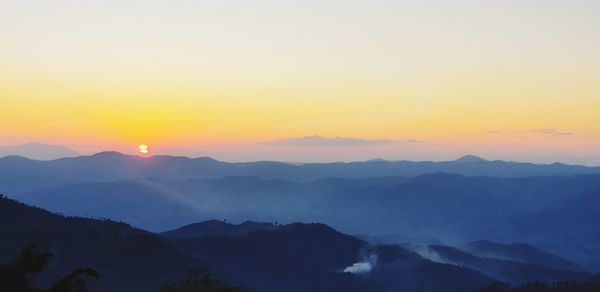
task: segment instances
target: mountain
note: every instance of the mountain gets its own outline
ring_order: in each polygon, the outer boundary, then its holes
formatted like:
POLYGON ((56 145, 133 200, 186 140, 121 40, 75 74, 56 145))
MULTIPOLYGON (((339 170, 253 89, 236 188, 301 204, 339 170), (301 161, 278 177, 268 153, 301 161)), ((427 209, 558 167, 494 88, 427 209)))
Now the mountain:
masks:
MULTIPOLYGON (((287 244, 306 248, 309 254, 322 250, 321 255, 329 254, 332 250, 327 241, 321 241, 299 225, 290 225, 282 235, 273 237, 268 236, 260 237, 254 245, 245 242, 239 246, 213 238, 214 245, 193 242, 193 247, 209 255, 219 255, 214 261, 202 262, 177 251, 172 244, 157 235, 116 222, 60 216, 4 198, 0 198, 0 231, 3 235, 0 241, 0 263, 12 261, 22 247, 35 243, 39 245, 41 250, 49 250, 56 255, 41 276, 41 286, 48 285, 51 279, 56 279, 77 267, 92 267, 100 273, 100 279, 89 283, 90 291, 157 291, 167 283, 183 277, 189 267, 204 271, 209 270, 211 274, 232 280, 236 283, 251 284, 237 279, 247 277, 260 280, 260 290, 249 285, 245 291, 262 291, 266 292, 287 291, 372 291, 364 281, 352 274, 324 270, 306 263, 301 256, 279 252, 271 258, 267 257, 278 243, 275 239, 287 239, 287 244), (257 278, 256 270, 247 269, 238 261, 251 260, 246 264, 261 265, 264 269, 262 278, 257 278), (289 277, 296 277, 297 283, 289 281, 289 277), (282 264, 270 266, 269 261, 282 264), (286 270, 294 273, 285 275, 286 270), (300 289, 309 286, 309 290, 300 289), (240 256, 246 254, 246 258, 240 256)), ((326 226, 319 226, 315 228, 329 233, 324 238, 333 242, 350 242, 350 249, 343 247, 335 257, 322 257, 324 263, 350 262, 357 255, 352 252, 363 243, 359 240, 336 232, 326 226)))
POLYGON ((537 174, 583 172, 595 172, 596 168, 558 164, 540 165, 482 160, 470 157, 461 161, 439 162, 372 161, 351 163, 308 164, 296 165, 272 162, 229 163, 207 158, 190 158, 165 156, 145 157, 129 156, 114 152, 105 152, 94 155, 45 161, 32 160, 15 156, 0 158, 0 190, 15 199, 71 216, 106 218, 127 222, 137 227, 156 232, 174 229, 184 225, 216 218, 238 223, 248 220, 263 222, 322 222, 345 233, 372 236, 402 235, 406 238, 424 239, 455 244, 483 239, 499 242, 520 242, 530 244, 572 261, 591 271, 600 271, 600 216, 596 209, 600 184, 600 174, 586 174, 519 177, 525 168, 537 174), (458 173, 484 174, 505 173, 510 170, 518 170, 507 177, 469 176, 458 173), (437 169, 450 169, 457 173, 441 173, 413 174, 437 169), (406 173, 410 176, 394 176, 389 173, 406 173))
POLYGON ((250 287, 251 291, 288 291, 292 292, 317 291, 377 291, 384 292, 407 291, 477 291, 491 283, 492 279, 476 271, 452 265, 433 262, 422 257, 399 246, 372 246, 354 237, 343 234, 323 224, 296 224, 283 225, 278 228, 251 232, 245 236, 210 236, 198 238, 172 239, 173 244, 181 251, 205 262, 222 277, 232 283, 238 283, 245 287, 250 287))
POLYGON ((0 159, 0 186, 5 193, 18 193, 70 184, 92 182, 103 182, 150 177, 165 179, 182 180, 189 178, 202 179, 213 179, 228 176, 254 176, 264 179, 281 179, 300 182, 305 182, 327 177, 358 178, 400 176, 412 177, 429 173, 441 172, 473 176, 518 177, 539 176, 565 176, 579 174, 600 174, 600 167, 590 167, 560 164, 556 163, 547 165, 498 161, 487 161, 468 156, 455 161, 439 162, 384 161, 380 160, 345 163, 324 163, 290 164, 266 161, 238 163, 231 163, 219 161, 209 158, 194 158, 166 156, 141 157, 124 155, 116 152, 103 152, 94 155, 60 159, 49 161, 39 161, 6 157, 0 159), (31 183, 31 177, 36 177, 36 183, 31 183))
POLYGON ((576 264, 566 259, 557 256, 540 249, 530 244, 522 243, 503 244, 484 240, 469 242, 464 249, 471 254, 482 257, 502 259, 524 263, 535 264, 556 269, 576 271, 582 270, 582 268, 576 264))
POLYGON ((140 179, 102 183, 84 183, 38 191, 11 197, 24 202, 68 215, 112 219, 131 223, 135 226, 153 231, 165 231, 195 222, 216 218, 225 218, 231 221, 242 221, 248 219, 276 222, 276 218, 266 216, 274 212, 264 213, 264 217, 259 216, 262 212, 266 212, 270 209, 290 207, 303 199, 299 197, 293 198, 289 192, 296 189, 297 184, 283 181, 265 181, 251 177, 227 177, 222 179, 173 181, 154 179, 140 179))
POLYGON ((177 229, 161 233, 162 236, 172 239, 195 238, 199 238, 213 236, 245 236, 254 231, 263 230, 270 230, 278 228, 278 226, 271 223, 264 223, 260 222, 246 221, 240 224, 231 224, 217 220, 210 220, 204 222, 186 225, 177 229))
MULTIPOLYGON (((27 203, 72 216, 90 216, 129 222, 134 226, 157 232, 169 230, 192 223, 217 218, 235 222, 250 220, 262 222, 322 222, 346 233, 376 236, 402 235, 414 242, 447 242, 454 243, 486 239, 491 241, 528 243, 569 259, 593 271, 597 271, 600 258, 599 239, 600 213, 595 211, 600 187, 600 175, 590 175, 514 178, 470 177, 451 174, 436 173, 409 178, 395 177, 363 178, 359 179, 341 178, 318 179, 312 182, 296 182, 281 180, 266 180, 255 177, 226 177, 218 179, 187 179, 182 181, 150 178, 100 183, 82 183, 9 196, 27 203)), ((175 232, 183 234, 189 231, 193 234, 194 226, 175 232)), ((238 232, 225 230, 220 235, 232 235, 238 232)), ((211 233, 199 227, 199 233, 211 233)))
MULTIPOLYGON (((273 229, 261 229, 233 236, 203 234, 200 238, 178 238, 167 239, 122 223, 61 216, 5 198, 0 199, 0 264, 11 262, 17 257, 20 249, 32 243, 38 244, 40 250, 49 250, 55 255, 46 269, 36 277, 36 286, 43 287, 76 268, 89 267, 99 271, 100 279, 88 281, 89 291, 157 291, 167 283, 182 278, 188 268, 208 272, 224 282, 242 286, 244 291, 255 292, 353 291, 361 292, 424 291, 476 291, 490 284, 493 280, 473 270, 429 261, 399 246, 372 246, 357 238, 341 233, 326 225, 297 223, 279 226, 273 229), (349 268, 360 266, 366 259, 371 259, 369 271, 349 268)), ((208 221, 194 227, 215 224, 215 221, 208 221)))
POLYGON ((473 163, 488 162, 488 160, 486 160, 480 157, 473 155, 465 155, 455 160, 455 162, 460 163, 473 163))
POLYGON ((172 248, 169 243, 157 235, 116 222, 58 216, 41 209, 35 208, 4 198, 0 198, 0 263, 13 262, 21 249, 31 244, 37 244, 40 250, 47 250, 52 252, 54 256, 47 268, 37 279, 43 287, 77 268, 90 267, 100 272, 100 278, 89 282, 90 291, 157 291, 168 282, 183 276, 188 268, 203 269, 202 265, 172 248))
POLYGON ((514 218, 520 224, 515 224, 517 236, 527 238, 538 245, 543 245, 545 249, 562 255, 593 271, 600 271, 600 216, 597 208, 600 204, 600 187, 592 187, 581 190, 570 196, 557 198, 539 210, 530 214, 514 218), (537 231, 533 234, 531 230, 537 231))
POLYGON ((11 156, 20 156, 25 157, 30 159, 41 160, 50 160, 68 157, 75 157, 81 155, 73 150, 67 147, 58 145, 53 145, 38 143, 31 143, 27 144, 13 146, 0 146, 0 157, 11 156))
POLYGON ((151 179, 144 180, 121 181, 102 183, 91 183, 77 184, 35 192, 27 195, 14 197, 18 200, 56 212, 72 216, 103 218, 109 218, 114 220, 132 223, 136 227, 153 230, 164 230, 169 229, 196 221, 213 218, 197 210, 193 204, 186 204, 185 197, 178 197, 176 193, 169 190, 166 186, 151 179))
POLYGON ((429 247, 440 260, 477 270, 489 276, 499 280, 513 284, 522 284, 532 282, 543 282, 566 281, 574 280, 577 281, 583 281, 592 278, 592 274, 581 272, 557 269, 536 264, 532 264, 494 258, 482 257, 478 257, 453 247, 440 245, 433 245, 429 247))
POLYGON ((242 286, 248 291, 262 291, 267 292, 288 291, 292 292, 315 291, 372 291, 368 285, 352 274, 335 271, 328 271, 306 262, 301 258, 293 254, 272 250, 239 237, 208 237, 199 239, 185 239, 177 240, 173 244, 188 255, 195 257, 206 263, 211 271, 227 281, 242 286))
POLYGON ((481 291, 483 287, 488 286, 493 279, 476 270, 451 264, 435 262, 424 258, 416 253, 398 245, 384 245, 372 247, 372 251, 376 256, 376 264, 366 278, 378 288, 385 292, 408 291, 481 291))
MULTIPOLYGON (((316 221, 323 222, 350 233, 373 235, 403 234, 415 237, 436 237, 440 239, 458 238, 476 240, 483 238, 511 240, 515 232, 528 237, 527 231, 536 230, 543 221, 527 230, 519 231, 526 226, 516 220, 548 208, 557 200, 570 200, 571 196, 600 187, 600 175, 581 175, 569 177, 495 178, 487 177, 470 177, 438 173, 409 178, 395 177, 355 179, 321 179, 311 182, 303 183, 280 180, 266 180, 255 177, 227 177, 219 179, 187 179, 182 181, 150 178, 100 183, 85 183, 69 185, 9 196, 24 202, 73 216, 87 216, 102 217, 129 222, 136 226, 155 231, 163 231, 184 225, 213 218, 223 218, 235 223, 249 220, 272 222, 316 221), (360 210, 362 216, 356 216, 356 210, 360 210), (497 230, 498 224, 506 226, 497 230), (477 219, 477 226, 471 223, 477 219)), ((563 211, 549 209, 542 218, 560 217, 563 211)), ((590 211, 590 222, 598 215, 590 211)), ((568 224, 561 224, 561 228, 569 228, 568 224)), ((538 221, 531 219, 531 225, 538 221)))

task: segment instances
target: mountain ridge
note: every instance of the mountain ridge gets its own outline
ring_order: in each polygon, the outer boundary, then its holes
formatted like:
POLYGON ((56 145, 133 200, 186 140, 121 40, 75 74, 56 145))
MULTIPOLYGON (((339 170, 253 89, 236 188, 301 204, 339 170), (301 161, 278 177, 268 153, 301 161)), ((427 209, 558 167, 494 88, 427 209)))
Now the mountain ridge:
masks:
POLYGON ((12 146, 0 146, 0 158, 8 156, 20 156, 25 157, 29 159, 41 160, 45 161, 58 159, 68 157, 76 157, 82 155, 76 151, 65 146, 60 145, 56 145, 34 142, 31 143, 23 144, 12 146))
POLYGON ((454 161, 437 162, 425 161, 418 162, 406 161, 371 161, 340 163, 317 163, 291 164, 269 161, 247 162, 224 162, 207 157, 191 158, 179 156, 157 156, 145 157, 126 155, 116 152, 101 152, 93 155, 44 161, 18 158, 14 156, 0 158, 0 185, 5 193, 18 193, 82 182, 104 182, 129 179, 151 177, 181 180, 189 178, 202 179, 214 179, 229 176, 254 176, 264 179, 281 179, 299 182, 307 182, 325 178, 360 178, 400 176, 413 177, 430 173, 442 172, 467 176, 485 176, 509 178, 539 176, 570 176, 580 174, 600 174, 600 167, 589 167, 578 165, 519 163, 515 162, 478 160, 474 162, 454 161), (29 179, 36 176, 37 184, 30 184, 29 179))
POLYGON ((51 251, 55 256, 49 266, 36 279, 41 287, 47 286, 49 281, 76 267, 90 267, 100 272, 100 279, 88 282, 89 291, 141 292, 157 291, 167 283, 182 277, 187 267, 208 273, 229 284, 242 286, 247 292, 302 292, 306 291, 393 292, 400 290, 476 291, 491 283, 492 279, 474 270, 430 261, 399 246, 377 247, 320 223, 295 223, 281 226, 276 229, 254 231, 242 236, 229 236, 217 235, 198 238, 168 239, 140 229, 133 228, 126 223, 62 216, 0 196, 0 232, 6 236, 0 242, 0 263, 10 262, 17 256, 20 249, 32 242, 37 243, 40 249, 51 251), (375 265, 371 274, 357 274, 343 269, 363 259, 363 251, 381 253, 382 264, 375 265), (394 273, 400 268, 405 277, 418 277, 419 281, 398 281, 394 273), (457 279, 446 280, 448 272, 457 279))

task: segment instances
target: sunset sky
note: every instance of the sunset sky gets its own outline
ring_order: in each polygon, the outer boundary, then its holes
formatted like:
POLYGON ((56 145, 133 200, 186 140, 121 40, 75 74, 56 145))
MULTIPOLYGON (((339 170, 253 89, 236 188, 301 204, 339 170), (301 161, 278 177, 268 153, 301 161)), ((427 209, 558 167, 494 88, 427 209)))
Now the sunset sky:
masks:
POLYGON ((139 144, 147 144, 153 154, 212 156, 225 160, 345 161, 376 158, 418 160, 450 160, 464 154, 477 154, 492 159, 600 165, 600 1, 594 0, 453 0, 398 1, 386 0, 217 0, 213 1, 191 0, 147 1, 117 0, 87 1, 78 0, 0 0, 0 146, 36 142, 65 145, 85 154, 109 149, 135 154, 139 144))

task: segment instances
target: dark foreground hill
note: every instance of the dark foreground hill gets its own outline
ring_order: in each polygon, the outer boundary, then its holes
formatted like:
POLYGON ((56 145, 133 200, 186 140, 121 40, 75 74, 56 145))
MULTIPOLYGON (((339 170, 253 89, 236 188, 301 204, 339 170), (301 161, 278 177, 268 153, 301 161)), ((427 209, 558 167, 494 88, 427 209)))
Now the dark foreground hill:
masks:
POLYGON ((492 283, 492 279, 474 270, 453 265, 437 263, 426 259, 398 245, 372 246, 354 237, 342 234, 327 226, 320 224, 291 224, 252 232, 244 236, 205 236, 197 238, 173 239, 173 243, 179 250, 204 262, 221 277, 229 282, 239 284, 253 291, 288 291, 292 292, 317 291, 379 291, 384 292, 407 291, 476 291, 492 283))
POLYGON ((42 287, 80 267, 90 267, 98 271, 101 276, 98 280, 91 281, 89 286, 91 291, 157 291, 168 282, 184 276, 187 270, 191 268, 202 269, 201 265, 196 261, 176 251, 161 237, 145 231, 133 228, 126 224, 109 221, 102 221, 79 218, 68 218, 53 214, 44 210, 27 206, 4 198, 0 198, 0 264, 14 261, 21 249, 31 244, 37 244, 40 250, 47 250, 55 255, 46 270, 36 279, 42 287))
MULTIPOLYGON (((411 245, 373 245, 338 232, 322 224, 301 224, 279 225, 251 222, 236 225, 220 221, 211 220, 163 233, 170 236, 174 245, 184 253, 200 259, 218 270, 232 282, 244 283, 249 287, 265 287, 269 269, 274 266, 279 276, 303 274, 296 269, 316 270, 322 272, 347 270, 356 274, 374 289, 378 291, 474 291, 490 283, 492 278, 515 286, 538 282, 574 281, 583 282, 594 278, 591 273, 581 272, 581 268, 567 260, 528 244, 502 244, 489 241, 477 241, 468 244, 465 248, 472 250, 474 255, 450 246, 434 245, 424 249, 411 245), (220 260, 225 259, 239 269, 234 272, 220 260), (255 230, 247 233, 241 231, 250 227, 255 230), (248 270, 254 271, 251 275, 242 272, 248 270), (192 232, 196 234, 196 238, 191 237, 192 232), (421 255, 434 260, 425 259, 421 255)), ((302 280, 291 276, 286 276, 286 280, 301 286, 302 280)), ((283 282, 271 288, 282 289, 283 282)), ((329 282, 336 278, 329 276, 329 282)))
POLYGON ((536 249, 529 246, 507 246, 489 243, 474 243, 480 252, 497 253, 504 257, 520 257, 521 262, 510 260, 475 256, 451 247, 435 246, 431 248, 445 263, 429 260, 403 246, 397 245, 372 245, 357 238, 341 233, 326 225, 297 223, 285 225, 251 222, 235 225, 215 220, 194 224, 166 232, 161 236, 134 228, 124 223, 60 216, 4 198, 0 198, 0 264, 13 261, 22 248, 33 243, 55 255, 45 271, 36 280, 37 286, 46 286, 77 268, 90 267, 100 272, 100 278, 89 282, 90 291, 158 291, 166 284, 183 277, 189 268, 210 273, 223 282, 235 286, 243 287, 245 291, 279 292, 330 291, 384 292, 405 291, 478 291, 493 284, 495 279, 517 284, 532 281, 576 280, 584 281, 590 279, 590 274, 544 266, 538 263, 570 265, 568 261, 538 250, 529 257, 523 257, 522 249, 536 249))
MULTIPOLYGON (((14 261, 22 248, 32 243, 38 244, 40 250, 47 250, 55 255, 45 271, 36 278, 36 286, 44 287, 77 268, 89 267, 99 272, 100 278, 89 282, 90 291, 158 291, 167 283, 183 277, 189 268, 208 272, 228 284, 244 287, 244 291, 280 292, 329 291, 475 291, 491 283, 491 279, 473 270, 429 261, 399 246, 372 246, 354 237, 340 233, 324 224, 301 224, 279 225, 275 229, 266 224, 262 228, 246 233, 238 233, 234 236, 210 235, 199 238, 189 238, 167 240, 157 235, 131 227, 123 223, 60 216, 4 198, 0 198, 0 264, 14 261)), ((217 226, 212 232, 217 234, 222 233, 217 226)), ((229 226, 223 230, 233 230, 229 226)))
POLYGON ((247 221, 236 225, 217 220, 210 220, 202 222, 187 225, 177 229, 161 233, 162 236, 172 239, 195 238, 200 238, 214 236, 245 236, 254 231, 263 230, 270 230, 280 228, 277 225, 270 223, 247 221))

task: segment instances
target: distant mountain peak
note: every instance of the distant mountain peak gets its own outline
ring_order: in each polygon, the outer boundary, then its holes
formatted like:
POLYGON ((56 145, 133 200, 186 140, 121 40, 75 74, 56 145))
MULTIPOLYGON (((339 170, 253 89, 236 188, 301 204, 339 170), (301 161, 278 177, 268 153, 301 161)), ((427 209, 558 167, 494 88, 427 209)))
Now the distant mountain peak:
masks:
POLYGON ((466 163, 479 162, 483 162, 487 161, 487 160, 478 156, 472 155, 465 155, 455 160, 455 162, 466 163))
POLYGON ((103 151, 91 155, 91 157, 124 157, 128 155, 115 151, 103 151))
POLYGON ((224 221, 214 220, 210 220, 202 222, 191 224, 172 230, 162 233, 162 235, 168 238, 197 238, 215 236, 245 236, 254 231, 261 230, 270 230, 278 228, 278 226, 272 223, 257 222, 251 221, 246 221, 240 224, 232 224, 224 221))
POLYGON ((0 146, 0 157, 9 156, 20 156, 25 157, 29 159, 40 160, 52 160, 62 158, 71 157, 75 157, 80 155, 79 153, 67 147, 59 145, 54 145, 34 142, 25 144, 13 146, 0 146))

